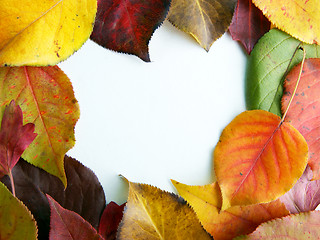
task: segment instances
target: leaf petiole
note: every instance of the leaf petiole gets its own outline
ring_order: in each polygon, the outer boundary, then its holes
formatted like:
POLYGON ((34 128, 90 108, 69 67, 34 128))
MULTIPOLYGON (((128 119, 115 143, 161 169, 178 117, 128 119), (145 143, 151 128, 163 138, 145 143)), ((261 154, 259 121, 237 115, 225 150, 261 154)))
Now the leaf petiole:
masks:
POLYGON ((12 171, 10 168, 9 171, 8 175, 10 179, 12 191, 12 193, 16 198, 15 188, 14 181, 12 173, 12 171))

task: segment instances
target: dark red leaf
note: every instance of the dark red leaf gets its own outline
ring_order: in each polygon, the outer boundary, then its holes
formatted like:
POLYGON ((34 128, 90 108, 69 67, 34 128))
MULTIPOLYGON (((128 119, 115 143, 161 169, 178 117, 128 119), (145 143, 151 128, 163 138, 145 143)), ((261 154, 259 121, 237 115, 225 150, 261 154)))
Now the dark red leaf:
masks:
POLYGON ((91 38, 95 42, 102 46, 115 51, 132 54, 136 55, 146 62, 150 61, 148 50, 148 44, 154 31, 159 27, 166 17, 170 4, 170 0, 98 0, 98 7, 95 24, 91 38))
POLYGON ((102 236, 100 236, 94 228, 78 214, 72 211, 62 208, 53 198, 48 195, 46 195, 49 202, 51 212, 50 221, 50 227, 49 240, 103 240, 102 236))
POLYGON ((106 207, 101 217, 99 227, 99 233, 107 240, 115 240, 118 227, 121 221, 123 216, 123 212, 125 205, 125 204, 120 205, 120 206, 114 202, 110 202, 106 207))
POLYGON ((234 40, 240 41, 246 50, 248 54, 250 54, 254 46, 257 42, 264 34, 270 30, 270 26, 271 24, 267 18, 263 14, 252 2, 252 0, 238 0, 238 1, 229 30, 231 35, 234 40))
POLYGON ((33 123, 29 123, 23 126, 23 116, 20 106, 16 105, 14 101, 10 101, 12 102, 5 108, 1 124, 0 137, 0 178, 4 176, 4 175, 8 175, 11 170, 17 163, 20 157, 24 151, 30 144, 34 140, 37 135, 34 131, 35 127, 33 123))

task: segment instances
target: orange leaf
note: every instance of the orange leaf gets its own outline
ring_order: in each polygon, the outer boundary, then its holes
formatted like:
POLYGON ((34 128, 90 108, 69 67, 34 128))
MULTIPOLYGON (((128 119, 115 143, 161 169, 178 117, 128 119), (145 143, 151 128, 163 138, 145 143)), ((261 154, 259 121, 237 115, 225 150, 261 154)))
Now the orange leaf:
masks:
MULTIPOLYGON (((285 121, 286 121, 293 125, 305 138, 309 147, 309 158, 308 163, 313 172, 313 179, 320 179, 320 155, 319 157, 320 143, 318 140, 320 133, 320 115, 319 111, 320 103, 319 95, 320 87, 320 59, 307 59, 304 64, 300 82, 293 101, 287 113, 285 121)), ((287 76, 284 85, 284 94, 282 100, 282 110, 284 111, 287 107, 293 91, 295 87, 301 66, 300 64, 295 66, 287 76)))
POLYGON ((237 236, 250 233, 256 229, 256 227, 262 223, 278 217, 282 217, 290 214, 283 204, 278 200, 265 204, 261 204, 245 206, 235 206, 219 213, 221 206, 221 194, 219 186, 215 181, 215 183, 203 186, 189 186, 172 180, 172 182, 180 194, 190 205, 196 213, 201 223, 208 232, 213 236, 215 240, 223 240, 232 239, 237 236))
POLYGON ((66 180, 63 161, 65 154, 75 144, 74 133, 74 127, 79 117, 79 107, 74 95, 73 89, 69 79, 57 66, 52 67, 4 67, 0 68, 0 82, 1 86, 0 91, 0 105, 1 109, 0 114, 1 119, 5 105, 14 100, 21 107, 23 114, 23 123, 35 123, 35 131, 38 135, 25 151, 22 156, 28 162, 43 169, 53 175, 58 176, 66 186, 66 180))
POLYGON ((279 197, 289 190, 299 178, 302 174, 306 166, 308 151, 308 147, 302 135, 296 129, 286 122, 281 123, 280 118, 276 115, 266 111, 261 110, 245 111, 237 116, 223 131, 214 152, 214 167, 218 182, 221 188, 223 198, 222 211, 231 206, 240 205, 245 205, 269 202, 279 197))

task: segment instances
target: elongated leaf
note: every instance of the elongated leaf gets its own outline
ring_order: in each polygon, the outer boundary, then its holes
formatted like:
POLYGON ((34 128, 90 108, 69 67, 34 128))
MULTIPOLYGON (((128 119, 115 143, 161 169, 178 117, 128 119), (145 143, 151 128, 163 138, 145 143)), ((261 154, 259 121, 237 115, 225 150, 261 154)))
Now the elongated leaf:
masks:
POLYGON ((250 54, 254 46, 257 42, 264 34, 270 30, 270 23, 266 17, 265 18, 263 14, 252 2, 252 0, 238 0, 238 1, 229 30, 233 39, 240 41, 246 50, 248 54, 250 54))
POLYGON ((250 239, 254 240, 259 239, 319 239, 320 235, 320 211, 312 211, 314 212, 302 213, 295 215, 290 215, 283 218, 270 221, 259 226, 256 231, 247 236, 243 236, 236 239, 250 239))
POLYGON ((204 240, 212 238, 204 231, 197 218, 196 215, 188 205, 184 201, 173 194, 163 191, 155 187, 148 185, 129 182, 129 194, 127 203, 123 218, 119 228, 117 239, 121 240, 125 240, 129 239, 134 240, 141 240, 146 239, 150 240, 163 239, 171 239, 169 240, 182 239, 190 240, 199 239, 204 240))
POLYGON ((24 0, 23 4, 17 0, 1 0, 0 25, 0 66, 15 66, 28 65, 41 66, 54 65, 70 56, 81 47, 84 42, 89 38, 95 17, 97 5, 96 0, 80 0, 76 1, 70 0, 58 0, 42 1, 24 0))
POLYGON ((13 240, 20 239, 37 240, 37 230, 36 223, 33 217, 26 207, 19 200, 15 198, 5 186, 0 182, 0 240, 13 240))
POLYGON ((166 17, 170 4, 170 0, 150 0, 146 1, 134 0, 129 1, 127 0, 98 0, 98 9, 95 24, 91 38, 94 41, 100 45, 109 49, 117 51, 136 55, 144 61, 149 62, 150 60, 148 50, 148 44, 154 31, 159 27, 166 17))
POLYGON ((66 185, 66 179, 63 164, 64 155, 75 144, 74 133, 74 127, 79 117, 79 109, 77 101, 75 98, 71 83, 67 76, 56 66, 52 67, 6 67, 0 68, 0 82, 2 87, 0 89, 0 117, 1 117, 5 105, 9 103, 12 99, 20 106, 23 112, 23 123, 35 123, 35 131, 38 135, 34 141, 22 155, 24 159, 33 164, 60 178, 62 182, 66 185))
POLYGON ((47 194, 47 198, 49 202, 51 211, 50 222, 50 227, 49 240, 103 240, 102 236, 98 234, 96 230, 78 214, 69 210, 63 208, 51 197, 47 194))
POLYGON ((245 206, 235 206, 219 213, 222 203, 220 188, 216 182, 212 184, 203 186, 189 186, 172 180, 172 182, 180 194, 195 211, 201 223, 208 232, 213 236, 215 240, 223 240, 232 239, 237 236, 250 233, 256 229, 256 227, 262 223, 275 218, 285 216, 289 214, 284 205, 278 200, 270 203, 245 206))
POLYGON ((284 122, 280 125, 280 118, 274 114, 261 110, 245 111, 240 114, 223 130, 218 143, 214 151, 214 168, 223 198, 222 211, 231 206, 240 205, 245 205, 269 202, 279 197, 289 190, 301 176, 306 166, 308 151, 308 146, 302 135, 293 127, 288 123, 284 122))
POLYGON ((24 151, 34 139, 38 135, 34 131, 34 124, 30 123, 23 126, 23 117, 22 112, 20 107, 16 105, 13 100, 5 109, 2 120, 1 124, 0 135, 0 178, 4 176, 9 174, 12 169, 18 161, 21 155, 24 151))
MULTIPOLYGON (((320 111, 319 113, 320 103, 319 95, 320 87, 320 59, 307 59, 304 64, 300 82, 295 96, 293 100, 293 103, 290 107, 285 120, 294 126, 305 138, 309 147, 309 158, 308 163, 312 170, 314 179, 320 179, 320 144, 319 140, 320 130, 320 111)), ((300 72, 301 63, 293 68, 291 72, 286 77, 284 85, 285 91, 282 100, 282 112, 286 109, 293 92, 300 72)))
POLYGON ((302 212, 306 212, 315 210, 320 203, 320 180, 310 181, 313 177, 312 171, 308 165, 306 169, 301 177, 290 191, 279 198, 285 204, 287 209, 293 214, 302 212))
POLYGON ((320 2, 317 0, 283 0, 279 1, 265 0, 253 0, 253 3, 261 9, 265 15, 277 28, 281 29, 296 38, 302 41, 310 44, 315 43, 320 44, 320 2))
MULTIPOLYGON (((281 99, 283 91, 282 85, 285 76, 286 70, 290 71, 293 66, 301 62, 303 54, 301 50, 298 50, 296 54, 294 55, 295 49, 299 46, 299 41, 293 38, 287 34, 277 29, 272 29, 260 39, 254 48, 250 56, 248 63, 248 69, 246 79, 246 102, 248 110, 259 109, 269 111, 281 117, 281 99), (293 60, 288 69, 289 62, 294 54, 293 60)), ((310 45, 304 44, 307 58, 316 57, 320 57, 320 47, 316 45, 310 45)))
MULTIPOLYGON (((68 183, 69 183, 66 189, 58 178, 51 175, 41 169, 37 168, 21 159, 20 160, 15 167, 12 172, 15 183, 17 197, 25 204, 35 217, 39 228, 39 239, 48 239, 50 225, 50 208, 45 193, 46 193, 54 197, 62 207, 75 212, 79 214, 95 228, 98 229, 99 220, 105 206, 105 196, 101 185, 93 172, 74 159, 66 156, 64 161, 68 183)), ((6 175, 0 180, 11 190, 10 180, 6 175)))
POLYGON ((168 18, 171 23, 179 29, 189 34, 208 52, 214 41, 220 37, 225 33, 229 26, 231 22, 234 10, 237 0, 172 0, 168 18))

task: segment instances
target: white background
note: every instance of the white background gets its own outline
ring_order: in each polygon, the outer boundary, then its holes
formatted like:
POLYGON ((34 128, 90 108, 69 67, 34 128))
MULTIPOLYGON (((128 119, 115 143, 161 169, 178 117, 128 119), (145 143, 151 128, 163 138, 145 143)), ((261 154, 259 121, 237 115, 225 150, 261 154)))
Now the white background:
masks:
POLYGON ((72 156, 94 171, 105 190, 107 201, 116 201, 119 205, 127 200, 127 183, 117 175, 121 174, 131 181, 150 184, 168 191, 175 191, 169 180, 174 179, 183 183, 193 185, 202 185, 210 183, 214 180, 212 172, 212 153, 222 130, 236 115, 245 110, 244 83, 246 60, 246 55, 238 43, 227 34, 215 42, 208 53, 203 49, 188 35, 176 29, 166 21, 154 34, 149 45, 151 63, 146 63, 134 56, 117 53, 103 48, 89 40, 77 53, 59 65, 71 80, 80 106, 81 115, 75 129, 77 142, 74 148, 69 151, 68 155, 72 156))

